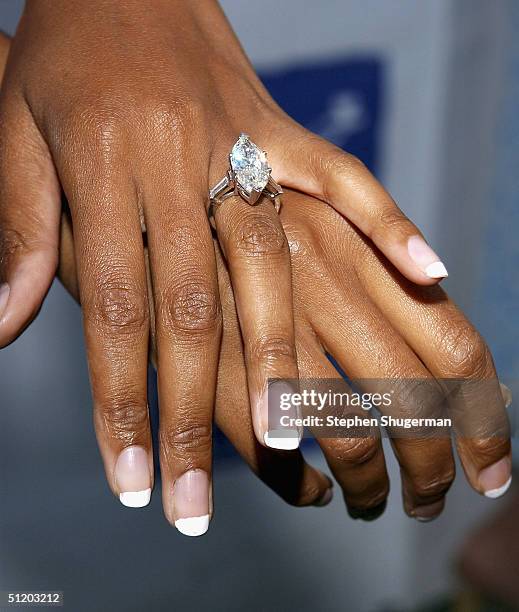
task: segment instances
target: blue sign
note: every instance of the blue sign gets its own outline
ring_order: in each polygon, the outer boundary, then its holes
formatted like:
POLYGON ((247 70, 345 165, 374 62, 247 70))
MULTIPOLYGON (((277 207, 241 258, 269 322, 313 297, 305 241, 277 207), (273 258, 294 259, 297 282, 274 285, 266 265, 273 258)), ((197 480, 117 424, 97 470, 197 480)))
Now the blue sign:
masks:
POLYGON ((278 104, 292 117, 307 128, 360 158, 375 174, 378 169, 379 131, 383 106, 383 71, 382 62, 376 58, 350 58, 330 61, 298 67, 290 67, 285 70, 262 74, 262 80, 278 104))

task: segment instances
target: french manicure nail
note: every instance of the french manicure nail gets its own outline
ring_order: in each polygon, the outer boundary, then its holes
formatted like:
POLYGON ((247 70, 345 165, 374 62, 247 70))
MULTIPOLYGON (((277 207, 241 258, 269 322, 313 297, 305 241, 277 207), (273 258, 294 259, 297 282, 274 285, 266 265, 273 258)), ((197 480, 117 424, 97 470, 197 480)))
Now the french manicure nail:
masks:
POLYGON ((260 400, 261 422, 267 427, 262 439, 267 447, 279 450, 296 450, 299 446, 301 438, 301 431, 296 427, 292 425, 283 426, 283 420, 291 421, 299 416, 298 408, 294 406, 290 399, 296 391, 291 383, 285 381, 280 380, 270 383, 265 390, 260 400))
POLYGON ((434 279, 445 278, 448 276, 448 272, 438 256, 419 234, 409 237, 408 244, 408 252, 410 257, 413 261, 422 271, 427 277, 434 279))
POLYGON ((147 452, 143 447, 137 446, 132 446, 123 450, 118 457, 115 468, 115 478, 117 487, 119 491, 119 498, 122 504, 128 507, 137 508, 144 507, 149 503, 151 496, 151 478, 147 452))
POLYGON ((196 469, 185 473, 176 480, 173 489, 173 508, 175 520, 175 527, 183 534, 189 536, 200 536, 207 532, 209 526, 210 514, 209 506, 210 502, 210 483, 208 475, 204 470, 196 469))
POLYGON ((7 283, 3 283, 0 287, 0 317, 2 316, 5 309, 6 308, 9 297, 10 292, 10 288, 8 284, 7 283))
POLYGON ((295 450, 299 448, 300 439, 298 430, 290 430, 281 429, 277 430, 273 430, 269 431, 264 434, 264 442, 267 447, 278 450, 295 450))
POLYGON ((511 470, 511 460, 508 455, 492 465, 482 470, 479 475, 479 484, 486 497, 494 499, 500 497, 506 493, 510 486, 512 481, 511 470))

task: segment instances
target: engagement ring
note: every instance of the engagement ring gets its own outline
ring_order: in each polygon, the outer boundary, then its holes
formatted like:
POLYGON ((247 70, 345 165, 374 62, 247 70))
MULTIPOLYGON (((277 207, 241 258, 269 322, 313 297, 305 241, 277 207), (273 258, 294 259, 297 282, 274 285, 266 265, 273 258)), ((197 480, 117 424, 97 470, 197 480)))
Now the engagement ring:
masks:
POLYGON ((266 153, 250 140, 249 136, 242 133, 234 145, 229 156, 230 167, 227 173, 209 192, 209 204, 208 215, 212 226, 214 227, 214 217, 217 207, 227 198, 238 194, 250 205, 258 204, 262 196, 269 198, 273 203, 277 212, 280 210, 282 189, 273 179, 271 175, 271 169, 268 164, 266 153))

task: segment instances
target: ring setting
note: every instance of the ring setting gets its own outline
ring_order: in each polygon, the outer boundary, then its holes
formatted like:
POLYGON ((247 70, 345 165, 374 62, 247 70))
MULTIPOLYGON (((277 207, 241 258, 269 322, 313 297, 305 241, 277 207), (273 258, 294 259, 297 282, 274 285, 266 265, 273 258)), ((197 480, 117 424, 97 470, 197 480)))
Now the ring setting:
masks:
POLYGON ((212 223, 216 207, 229 197, 238 195, 250 205, 257 205, 263 195, 273 202, 277 212, 280 212, 282 189, 273 179, 271 175, 272 170, 268 164, 266 152, 260 149, 250 138, 247 134, 242 133, 234 145, 229 156, 230 167, 226 175, 209 191, 209 217, 212 223))

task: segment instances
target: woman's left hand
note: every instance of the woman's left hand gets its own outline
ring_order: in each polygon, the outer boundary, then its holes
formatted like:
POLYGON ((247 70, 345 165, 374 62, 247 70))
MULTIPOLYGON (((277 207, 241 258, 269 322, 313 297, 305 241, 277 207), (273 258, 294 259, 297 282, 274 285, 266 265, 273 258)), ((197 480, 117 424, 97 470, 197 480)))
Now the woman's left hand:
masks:
MULTIPOLYGON (((216 1, 140 0, 29 0, 10 51, 0 102, 0 247, 0 347, 13 340, 36 313, 56 271, 61 188, 68 200, 74 224, 76 255, 94 402, 110 413, 125 409, 136 419, 145 419, 147 319, 142 297, 146 291, 141 230, 146 229, 156 317, 162 422, 169 422, 181 438, 187 429, 210 432, 221 325, 213 247, 206 208, 209 189, 225 175, 230 150, 242 130, 267 151, 276 182, 322 199, 352 221, 409 279, 420 284, 434 284, 447 272, 419 232, 359 160, 302 128, 283 112, 265 90, 216 1)), ((269 378, 296 377, 289 256, 282 227, 272 205, 249 206, 241 201, 223 202, 215 214, 216 229, 229 266, 247 357, 248 386, 256 434, 261 444, 275 444, 262 426, 266 383, 269 378)), ((173 436, 170 452, 178 461, 170 476, 176 481, 190 465, 210 470, 210 453, 191 456, 173 436)), ((141 443, 149 445, 149 432, 143 427, 141 443)))

